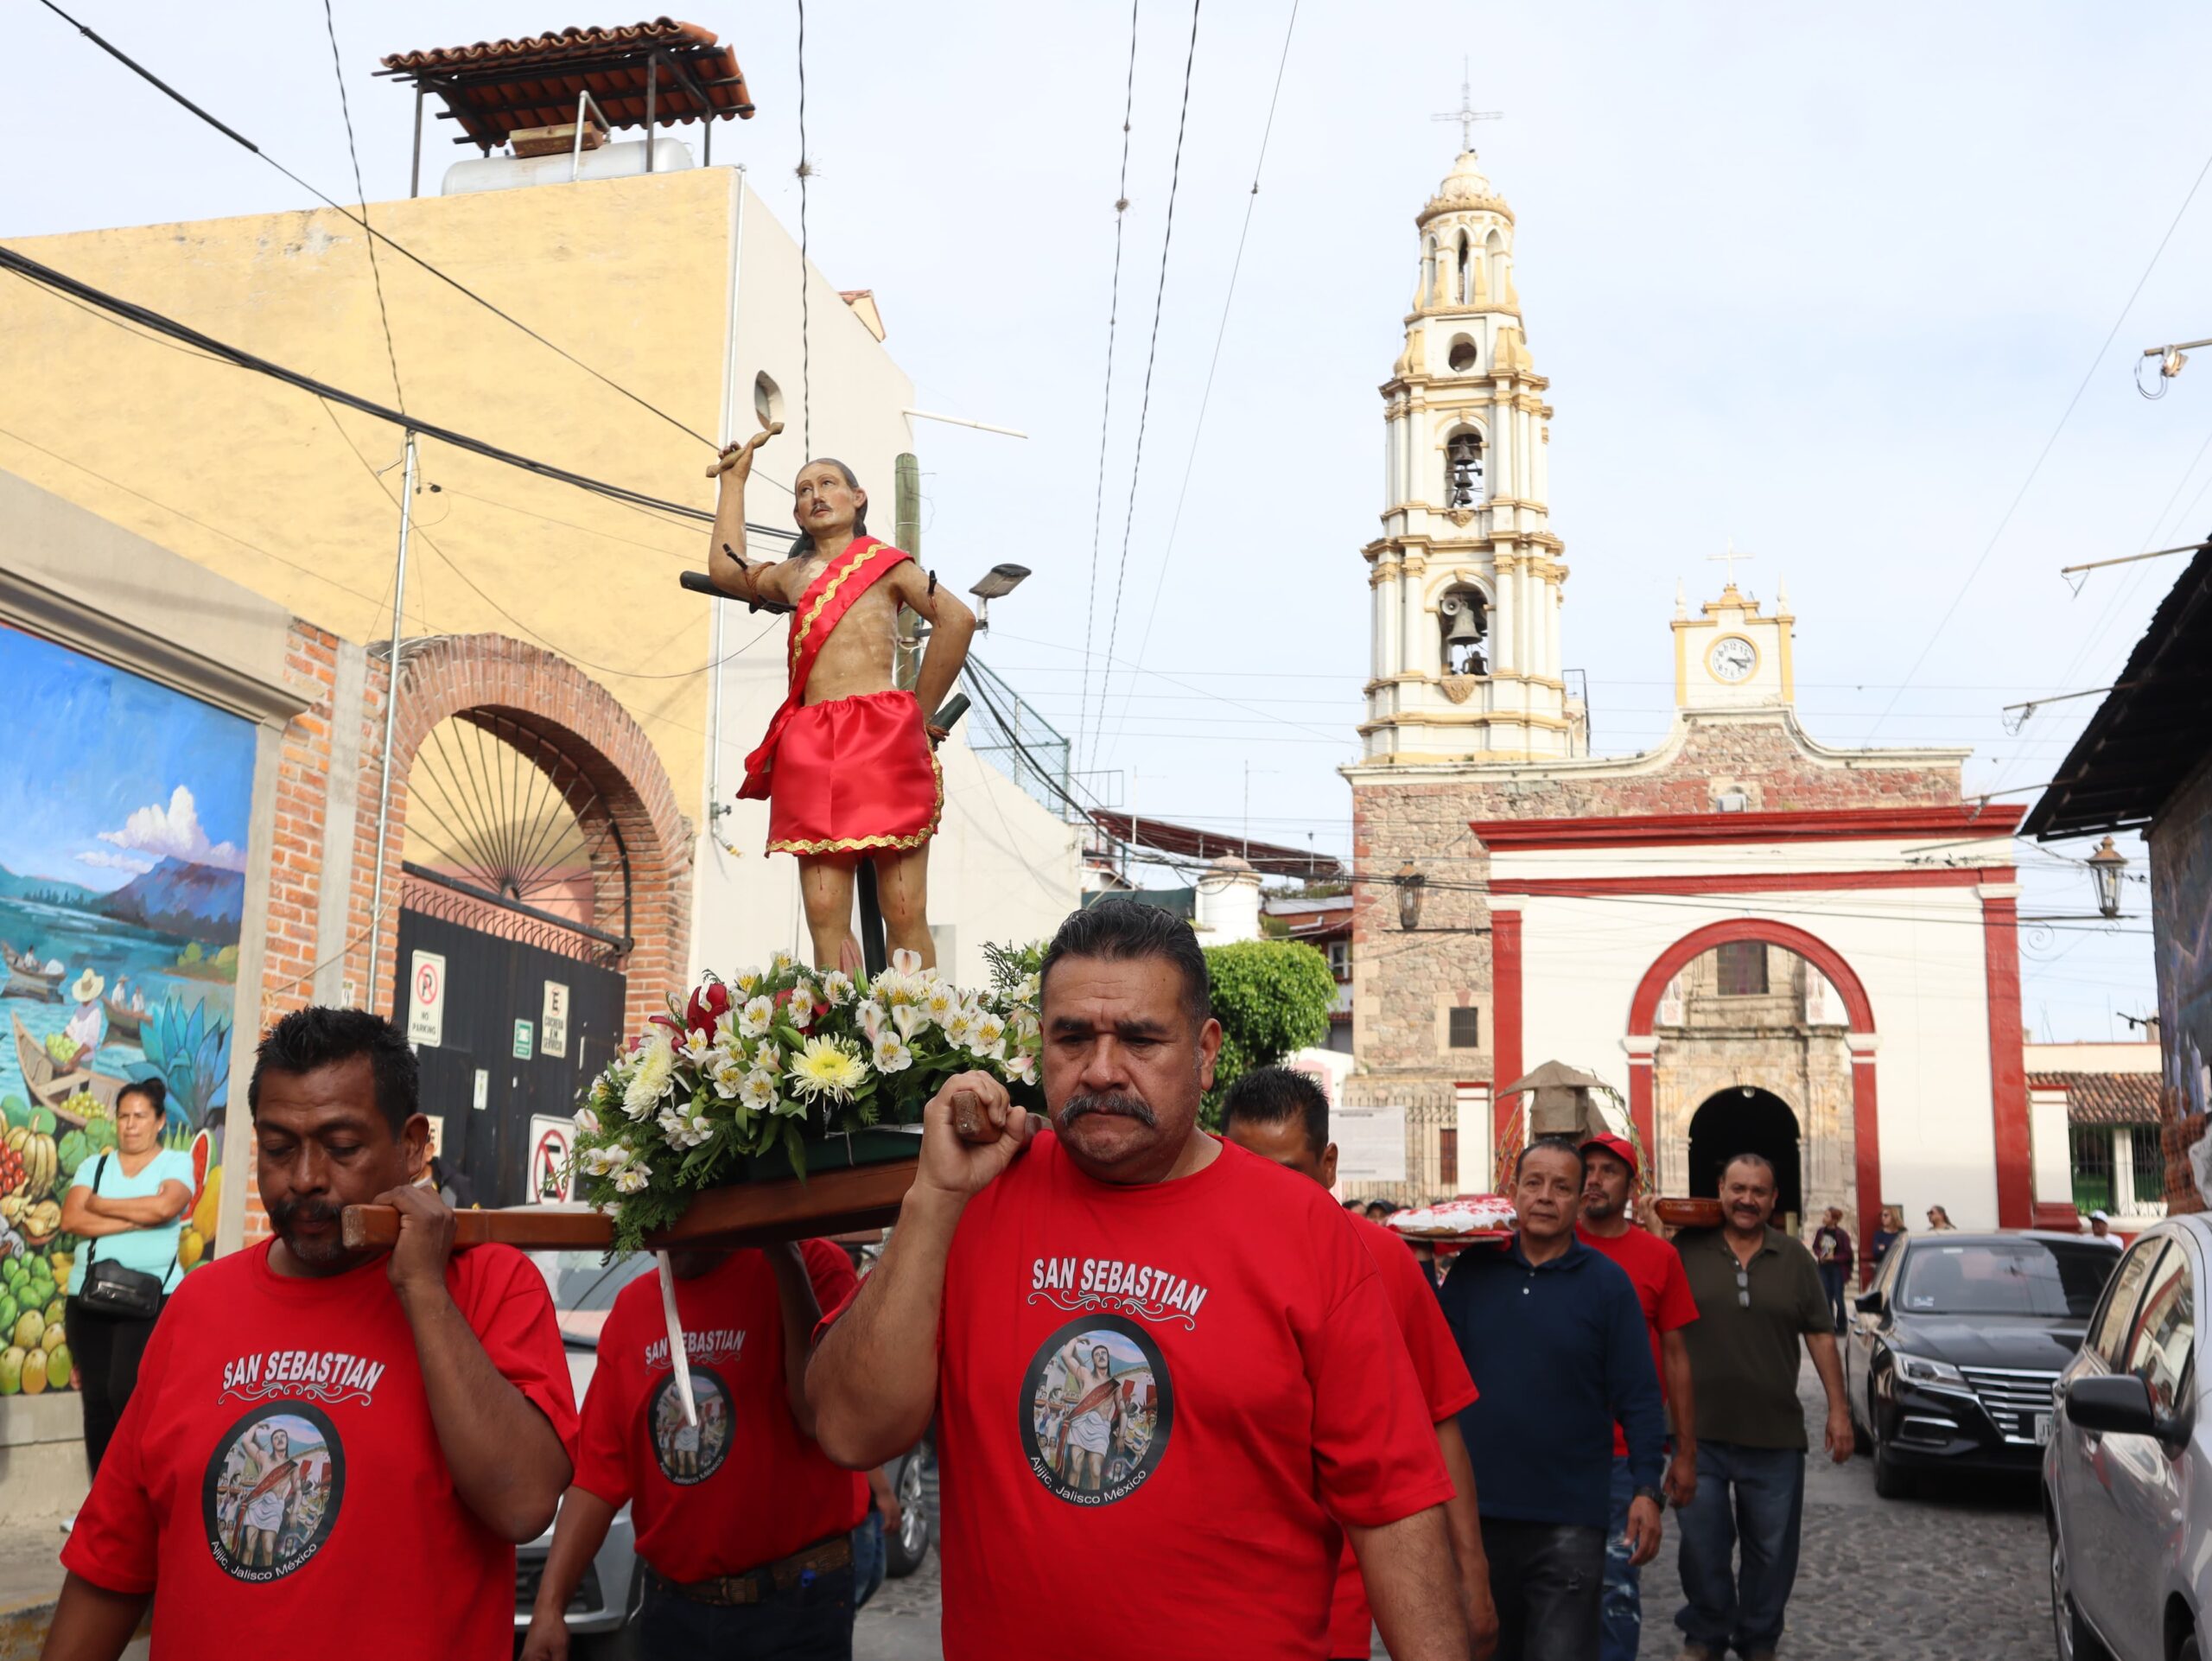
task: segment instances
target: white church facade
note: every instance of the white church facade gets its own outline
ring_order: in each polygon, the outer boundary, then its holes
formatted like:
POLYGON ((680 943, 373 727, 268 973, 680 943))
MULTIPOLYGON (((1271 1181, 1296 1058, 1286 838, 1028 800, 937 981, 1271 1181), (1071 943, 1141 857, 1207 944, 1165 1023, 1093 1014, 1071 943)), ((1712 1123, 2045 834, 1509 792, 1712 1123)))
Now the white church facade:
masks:
POLYGON ((1720 1159, 1750 1148, 1775 1160, 1791 1213, 1840 1205, 1863 1238, 1885 1204, 1945 1206, 1961 1226, 2027 1226, 2034 1206, 2019 996, 2013 832, 2020 811, 1961 798, 1962 748, 1833 748, 1806 733, 1795 711, 1794 621, 1783 595, 1770 607, 1732 581, 1696 608, 1679 600, 1670 634, 1676 711, 1665 739, 1639 755, 1596 758, 1560 665, 1565 545, 1550 527, 1545 451, 1553 410, 1534 366, 1512 271, 1513 214, 1465 151, 1417 218, 1419 276, 1402 353, 1382 387, 1388 436, 1381 536, 1366 548, 1374 654, 1359 761, 1349 767, 1358 870, 1354 909, 1355 1062, 1344 1099, 1408 1108, 1408 1199, 1488 1187, 1510 1113, 1503 1087, 1541 1062, 1560 1060, 1615 1086, 1663 1193, 1711 1193, 1720 1159))

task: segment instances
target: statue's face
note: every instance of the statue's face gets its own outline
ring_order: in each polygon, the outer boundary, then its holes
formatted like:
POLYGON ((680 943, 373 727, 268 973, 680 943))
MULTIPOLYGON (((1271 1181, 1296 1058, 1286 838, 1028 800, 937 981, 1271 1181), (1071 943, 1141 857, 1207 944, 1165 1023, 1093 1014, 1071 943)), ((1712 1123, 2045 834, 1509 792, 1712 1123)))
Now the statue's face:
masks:
POLYGON ((817 461, 804 467, 794 484, 793 519, 801 530, 815 537, 849 533, 867 500, 865 492, 848 483, 842 470, 832 462, 817 461))

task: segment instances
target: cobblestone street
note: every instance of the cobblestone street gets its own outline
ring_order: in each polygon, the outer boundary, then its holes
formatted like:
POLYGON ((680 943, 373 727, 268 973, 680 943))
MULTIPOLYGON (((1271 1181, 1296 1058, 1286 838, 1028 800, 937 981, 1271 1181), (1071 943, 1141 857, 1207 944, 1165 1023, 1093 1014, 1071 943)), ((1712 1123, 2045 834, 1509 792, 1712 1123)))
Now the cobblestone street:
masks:
MULTIPOLYGON (((1809 1463, 1802 1553, 1782 1653, 1791 1661, 2021 1661, 2052 1654, 2043 1526, 2032 1482, 1933 1485, 1918 1499, 1887 1502, 1874 1496, 1870 1461, 1862 1455, 1840 1468, 1816 1454, 1809 1463)), ((859 1618, 855 1648, 856 1661, 931 1661, 939 1655, 938 1561, 934 1550, 921 1569, 906 1581, 889 1581, 859 1618)), ((1670 1512, 1667 1543, 1643 1575, 1646 1623, 1639 1661, 1674 1661, 1680 1645, 1671 1619, 1681 1601, 1674 1557, 1677 1536, 1670 1512)), ((1816 1442, 1823 1409, 1817 1381, 1808 1366, 1799 1383, 1816 1442)), ((1388 1656, 1378 1640, 1373 1655, 1388 1656)))

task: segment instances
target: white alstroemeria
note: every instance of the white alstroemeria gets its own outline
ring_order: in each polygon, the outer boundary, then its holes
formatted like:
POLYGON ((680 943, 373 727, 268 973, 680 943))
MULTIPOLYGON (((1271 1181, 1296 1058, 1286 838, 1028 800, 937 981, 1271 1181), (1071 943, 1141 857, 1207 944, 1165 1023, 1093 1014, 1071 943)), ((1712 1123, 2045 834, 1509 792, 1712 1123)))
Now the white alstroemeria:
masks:
POLYGON ((781 1072, 784 1063, 784 1057, 779 1047, 772 1041, 760 1044, 753 1057, 752 1065, 772 1075, 781 1072))
POLYGON ((1006 1033, 1006 1026, 1003 1019, 994 1013, 986 1011, 979 1016, 975 1027, 975 1041, 971 1047, 977 1053, 995 1056, 1001 1052, 1006 1033))
POLYGON ((912 976, 919 973, 923 966, 919 953, 907 947, 893 951, 891 960, 892 968, 903 976, 912 976))
POLYGON ((832 971, 823 977, 822 989, 823 1000, 834 1007, 841 1007, 853 997, 855 989, 852 978, 842 971, 832 971))
POLYGON ((1004 1068, 1008 1079, 1025 1084, 1033 1082, 1036 1070, 1035 1058, 1029 1054, 1018 1053, 1007 1058, 1004 1063, 1004 1068))
POLYGON ((811 999, 803 1000, 795 993, 785 1009, 785 1017, 795 1030, 804 1033, 811 1028, 814 1019, 814 1012, 811 999))
POLYGON ((789 952, 779 949, 772 954, 769 973, 772 977, 781 976, 791 968, 794 960, 789 952))
POLYGON ((956 1009, 943 1025, 946 1040, 956 1047, 968 1048, 972 1047, 975 1034, 975 1021, 973 1015, 963 1009, 956 1009))
POLYGON ((623 1110, 632 1121, 649 1117, 672 1088, 675 1057, 666 1030, 658 1028, 639 1053, 636 1065, 624 1091, 623 1110))
POLYGON ((681 1048, 681 1053, 696 1069, 708 1066, 714 1045, 714 1038, 711 1033, 696 1029, 689 1029, 681 1048))
POLYGON ((860 1004, 857 1013, 857 1023, 864 1034, 873 1042, 883 1031, 887 1021, 887 1012, 883 1005, 872 998, 860 1004))
POLYGON ((817 989, 814 983, 802 977, 794 985, 790 996, 790 1002, 794 1005, 804 1003, 810 1006, 819 1001, 817 989))
POLYGON ((573 1117, 572 1122, 577 1133, 583 1136, 595 1136, 600 1133, 601 1126, 597 1114, 588 1105, 579 1109, 573 1117))
POLYGON ((716 1094, 721 1100, 736 1099, 747 1072, 747 1066, 741 1054, 733 1055, 726 1052, 718 1052, 710 1076, 716 1094))
POLYGON ((932 1021, 941 1024, 947 1021, 959 1007, 961 1002, 957 988, 938 980, 927 989, 921 1006, 932 1021))
POLYGON ((1023 977, 1014 989, 1013 998, 1015 1002, 1033 1007, 1036 1006, 1040 992, 1039 978, 1034 972, 1023 977))
POLYGON ((767 1111, 774 1104, 776 1098, 776 1077, 772 1072, 756 1069, 746 1074, 738 1089, 738 1100, 743 1108, 757 1112, 767 1111))
POLYGON ((712 1123, 702 1114, 687 1115, 678 1111, 669 1111, 661 1115, 658 1122, 672 1147, 681 1149, 696 1146, 707 1141, 713 1133, 712 1123))
POLYGON ((739 1031, 742 1037, 759 1038, 768 1033, 774 1014, 774 1003, 769 996, 757 995, 746 1002, 740 1013, 739 1031))
POLYGON ((873 1053, 874 1064, 879 1072, 887 1074, 899 1072, 911 1066, 913 1059, 911 1049, 895 1034, 887 1031, 875 1038, 873 1053))
POLYGON ((614 1186, 618 1193, 629 1194, 641 1192, 648 1186, 650 1175, 648 1168, 643 1163, 633 1165, 621 1172, 615 1179, 614 1186))
POLYGON ((1033 1043, 1041 1035, 1041 1020, 1034 1009, 1022 1006, 1014 1010, 1010 1021, 1010 1030, 1018 1042, 1033 1043))
POLYGON ((756 991, 764 978, 760 971, 748 970, 738 975, 733 983, 741 996, 749 996, 756 991))
POLYGON ((926 1028, 930 1022, 929 1013, 921 1004, 899 1004, 892 1012, 893 1023, 902 1040, 912 1040, 918 1031, 926 1028))
POLYGON ((619 1172, 632 1158, 632 1150, 625 1143, 616 1143, 608 1146, 588 1149, 584 1156, 584 1166, 588 1174, 594 1176, 607 1176, 619 1172))

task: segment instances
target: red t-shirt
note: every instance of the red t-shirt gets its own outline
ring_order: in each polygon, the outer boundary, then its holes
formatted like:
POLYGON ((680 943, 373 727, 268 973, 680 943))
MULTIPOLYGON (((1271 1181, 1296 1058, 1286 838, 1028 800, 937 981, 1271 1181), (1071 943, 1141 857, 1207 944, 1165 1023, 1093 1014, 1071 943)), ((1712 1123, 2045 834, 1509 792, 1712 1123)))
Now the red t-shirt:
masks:
MULTIPOLYGON (((1344 1215, 1367 1248, 1381 1276, 1383 1289, 1402 1334, 1433 1424, 1443 1422, 1475 1401, 1478 1395, 1433 1289, 1408 1245, 1389 1228, 1347 1212, 1344 1215)), ((1372 1616, 1355 1556, 1347 1539, 1342 1552, 1329 1620, 1329 1653, 1335 1657, 1367 1656, 1370 1650, 1372 1616)))
MULTIPOLYGON (((781 1308, 773 1271, 762 1251, 748 1248, 703 1276, 674 1282, 699 1423, 685 1426, 671 1366, 658 1274, 634 1279, 618 1295, 600 1336, 597 1365, 584 1402, 575 1481, 613 1506, 631 1503, 639 1552, 662 1576, 681 1584, 742 1572, 851 1530, 867 1512, 866 1479, 834 1466, 798 1428, 785 1393, 781 1308)), ((858 1283, 844 1252, 825 1240, 809 1240, 802 1247, 817 1299, 824 1309, 842 1303, 858 1283)))
MULTIPOLYGON (((1576 1238, 1615 1262, 1628 1276, 1635 1289, 1645 1319, 1663 1401, 1667 1380, 1662 1359, 1662 1334, 1684 1327, 1698 1320, 1698 1309, 1679 1252, 1670 1244, 1633 1224, 1621 1236, 1611 1238, 1597 1235, 1577 1225, 1576 1238)), ((1629 1450, 1618 1423, 1615 1424, 1615 1457, 1625 1457, 1629 1450)))
POLYGON ((1445 1502, 1452 1492, 1424 1403, 1371 1259, 1320 1186, 1226 1143, 1205 1168, 1173 1182, 1122 1187, 1086 1178, 1048 1131, 966 1206, 950 1252, 941 1322, 938 1406, 942 1504, 943 1647, 946 1661, 987 1661, 1096 1645, 1162 1661, 1324 1657, 1338 1532, 1334 1518, 1375 1527, 1445 1502))
MULTIPOLYGON (((429 1410, 412 1333, 380 1257, 336 1277, 294 1279, 273 1272, 268 1241, 188 1276, 170 1301, 146 1349, 137 1386, 60 1559, 84 1580, 119 1593, 154 1593, 151 1647, 158 1656, 226 1661, 244 1649, 289 1653, 310 1646, 321 1661, 379 1661, 412 1647, 492 1661, 511 1653, 515 1601, 515 1547, 479 1521, 455 1494, 429 1410)), ((452 1297, 494 1365, 544 1415, 573 1458, 577 1425, 565 1355, 544 1277, 518 1251, 486 1244, 454 1254, 445 1276, 452 1297)))

